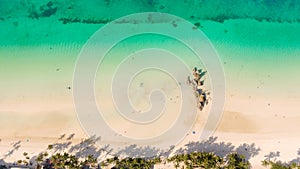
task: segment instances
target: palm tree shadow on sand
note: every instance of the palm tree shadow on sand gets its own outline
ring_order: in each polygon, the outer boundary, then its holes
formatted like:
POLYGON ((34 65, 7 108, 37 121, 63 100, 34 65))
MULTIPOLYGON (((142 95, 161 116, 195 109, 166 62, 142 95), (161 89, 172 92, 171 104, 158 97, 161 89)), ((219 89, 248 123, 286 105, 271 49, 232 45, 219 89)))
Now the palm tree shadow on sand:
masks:
POLYGON ((194 142, 190 142, 186 144, 178 149, 175 148, 175 146, 171 146, 168 148, 163 150, 152 146, 139 146, 135 144, 129 145, 117 151, 112 149, 109 145, 105 145, 99 148, 96 143, 101 140, 101 137, 91 136, 90 138, 82 140, 79 144, 71 145, 71 141, 64 142, 60 143, 56 143, 52 144, 54 152, 61 152, 66 151, 75 155, 82 158, 92 154, 96 158, 110 155, 111 156, 120 156, 136 158, 153 158, 148 154, 155 154, 155 157, 168 157, 173 154, 183 154, 195 152, 211 152, 221 157, 225 157, 229 154, 235 152, 244 156, 247 161, 259 154, 260 148, 256 147, 255 143, 249 144, 244 143, 236 147, 232 143, 228 142, 217 142, 217 137, 211 137, 206 140, 194 142))
MULTIPOLYGON (((159 149, 155 147, 146 146, 144 147, 140 147, 134 144, 133 145, 129 145, 117 151, 113 150, 109 145, 99 146, 96 143, 101 140, 101 137, 91 136, 90 138, 84 139, 79 143, 73 145, 72 140, 75 135, 72 134, 72 138, 68 137, 62 136, 54 143, 48 146, 47 150, 48 150, 50 154, 61 153, 66 152, 72 154, 79 158, 83 158, 87 157, 91 154, 95 158, 102 160, 108 157, 114 156, 118 156, 136 158, 144 158, 149 159, 158 157, 164 159, 176 154, 183 154, 195 152, 211 152, 221 157, 226 157, 228 154, 236 152, 244 156, 247 161, 258 154, 260 150, 254 143, 250 144, 242 144, 236 148, 232 143, 226 142, 217 142, 217 137, 211 137, 207 140, 200 141, 194 142, 190 142, 186 144, 178 149, 176 149, 174 145, 164 150, 159 149), (156 154, 155 156, 149 157, 148 154, 156 154)), ((18 142, 18 144, 14 144, 12 150, 15 151, 19 147, 21 142, 18 142)), ((37 156, 35 156, 30 159, 32 165, 34 165, 34 161, 37 156)))
POLYGON ((239 154, 244 155, 245 159, 248 160, 253 157, 259 154, 260 148, 256 147, 254 143, 250 144, 245 143, 237 147, 235 147, 232 143, 226 142, 228 143, 222 142, 217 142, 217 137, 211 137, 207 140, 194 142, 190 142, 188 143, 183 147, 182 147, 175 151, 175 154, 185 154, 195 152, 211 152, 221 157, 227 157, 225 156, 229 154, 235 152, 239 154))
POLYGON ((265 162, 273 162, 274 164, 278 164, 284 166, 286 166, 287 169, 290 165, 290 167, 294 165, 298 166, 296 167, 295 166, 292 168, 297 168, 298 167, 299 169, 300 163, 300 147, 297 152, 297 156, 293 159, 289 161, 282 161, 278 158, 280 158, 280 153, 279 151, 273 152, 271 152, 264 156, 266 158, 263 160, 263 164, 265 162))
POLYGON ((5 159, 13 155, 14 153, 14 152, 18 151, 21 146, 21 141, 20 140, 12 144, 12 149, 10 150, 5 154, 4 153, 3 159, 5 159))

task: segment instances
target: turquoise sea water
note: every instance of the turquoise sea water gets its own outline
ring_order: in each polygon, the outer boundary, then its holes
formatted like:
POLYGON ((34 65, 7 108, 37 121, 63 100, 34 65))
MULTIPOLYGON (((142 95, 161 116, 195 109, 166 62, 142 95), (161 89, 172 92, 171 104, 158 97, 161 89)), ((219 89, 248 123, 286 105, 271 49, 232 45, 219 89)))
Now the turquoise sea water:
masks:
POLYGON ((39 0, 0 0, 1 9, 0 14, 0 20, 1 30, 0 34, 1 40, 0 45, 31 45, 69 43, 83 43, 98 29, 103 25, 118 18, 123 16, 140 12, 160 12, 172 14, 183 18, 194 24, 214 39, 216 38, 221 39, 225 38, 223 35, 215 36, 211 34, 218 34, 218 26, 223 28, 222 32, 233 33, 234 36, 229 38, 227 41, 240 41, 240 38, 255 43, 259 40, 259 45, 276 43, 287 43, 293 46, 299 41, 297 36, 300 19, 300 2, 296 0, 285 1, 275 0, 256 0, 244 2, 225 1, 185 0, 165 1, 167 0, 143 0, 139 1, 125 0, 105 0, 85 1, 71 0, 67 1, 53 0, 51 1, 39 0), (215 22, 216 26, 214 29, 207 30, 203 25, 202 21, 210 21, 215 22), (236 22, 237 21, 242 21, 242 23, 236 22))
MULTIPOLYGON (((264 98, 278 94, 285 98, 299 98, 300 92, 300 79, 296 77, 300 72, 299 66, 300 60, 300 1, 296 0, 283 1, 269 0, 235 1, 181 0, 168 1, 164 0, 92 0, 88 1, 70 0, 65 1, 59 0, 0 0, 0 94, 0 105, 1 111, 19 111, 12 107, 20 105, 25 107, 22 111, 32 111, 26 106, 33 107, 36 102, 29 99, 36 99, 46 105, 51 99, 54 105, 66 98, 72 99, 66 88, 72 85, 73 73, 77 58, 83 46, 95 32, 111 21, 123 16, 140 12, 160 12, 167 13, 184 18, 205 34, 214 46, 218 53, 225 72, 227 95, 247 95, 257 94, 264 98)), ((138 47, 149 47, 158 46, 177 51, 191 68, 194 60, 192 60, 189 51, 182 50, 182 44, 167 37, 145 36, 130 39, 126 42, 119 44, 119 50, 114 52, 123 54, 130 52, 132 43, 138 47)), ((33 109, 37 112, 44 112, 43 105, 41 109, 33 109)), ((206 63, 196 62, 195 65, 203 65, 206 63)))

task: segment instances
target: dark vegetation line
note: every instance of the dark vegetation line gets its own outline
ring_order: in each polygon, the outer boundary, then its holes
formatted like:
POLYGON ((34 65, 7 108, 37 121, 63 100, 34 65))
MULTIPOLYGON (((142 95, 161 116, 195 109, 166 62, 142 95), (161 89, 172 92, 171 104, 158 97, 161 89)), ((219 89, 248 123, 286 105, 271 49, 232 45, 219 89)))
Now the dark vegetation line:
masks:
MULTIPOLYGON (((249 160, 259 154, 260 149, 254 144, 243 144, 237 147, 236 147, 230 143, 222 142, 217 142, 217 137, 212 137, 207 140, 199 142, 191 142, 180 148, 175 150, 173 146, 166 151, 161 151, 154 147, 139 147, 136 145, 130 145, 116 153, 112 153, 112 150, 108 144, 100 148, 96 146, 96 142, 101 141, 101 138, 93 136, 83 140, 77 144, 72 143, 75 133, 68 136, 64 134, 59 137, 55 143, 48 145, 48 147, 37 155, 32 157, 26 152, 23 153, 23 158, 13 163, 5 163, 4 159, 0 161, 0 169, 8 168, 14 166, 16 167, 38 169, 42 168, 47 169, 88 169, 106 167, 104 168, 121 169, 151 169, 156 165, 165 165, 165 167, 172 166, 179 168, 191 169, 195 168, 220 169, 247 169, 251 167, 249 160), (157 156, 153 157, 145 157, 141 154, 148 151, 157 151, 157 156)), ((267 166, 272 169, 300 169, 300 157, 297 158, 288 162, 282 162, 278 159, 281 153, 277 152, 270 152, 262 162, 262 166, 267 166)), ((22 142, 19 141, 11 145, 13 149, 6 153, 6 157, 10 156, 21 147, 22 142)), ((300 156, 300 150, 298 151, 298 156, 300 156)))

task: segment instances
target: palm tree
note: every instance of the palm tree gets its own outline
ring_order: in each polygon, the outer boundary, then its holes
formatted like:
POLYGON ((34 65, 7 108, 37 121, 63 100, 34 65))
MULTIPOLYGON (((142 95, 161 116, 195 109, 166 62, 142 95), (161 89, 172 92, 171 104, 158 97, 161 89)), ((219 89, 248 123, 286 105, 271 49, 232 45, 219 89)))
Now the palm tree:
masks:
POLYGON ((239 155, 238 153, 232 153, 228 155, 227 156, 227 166, 224 168, 229 169, 233 169, 237 168, 244 169, 248 169, 250 168, 250 164, 249 161, 246 161, 243 155, 239 155))

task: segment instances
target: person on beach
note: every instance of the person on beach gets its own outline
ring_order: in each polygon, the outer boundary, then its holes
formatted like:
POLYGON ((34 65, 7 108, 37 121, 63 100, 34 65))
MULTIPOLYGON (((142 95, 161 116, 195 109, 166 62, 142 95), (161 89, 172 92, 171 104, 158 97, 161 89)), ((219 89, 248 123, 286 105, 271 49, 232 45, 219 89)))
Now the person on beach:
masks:
POLYGON ((206 92, 202 92, 200 96, 199 95, 199 100, 198 104, 200 104, 198 106, 200 110, 201 111, 202 111, 206 103, 207 104, 208 103, 207 96, 206 92))
POLYGON ((191 81, 190 76, 188 76, 187 79, 186 83, 189 85, 193 84, 192 83, 192 79, 191 81))
POLYGON ((192 71, 192 73, 194 77, 194 78, 195 79, 191 80, 189 75, 187 78, 187 84, 191 85, 193 82, 193 85, 197 85, 199 80, 201 79, 201 69, 199 69, 196 67, 194 67, 192 71))
POLYGON ((203 99, 203 95, 201 95, 197 98, 199 98, 198 101, 197 105, 198 105, 199 110, 202 111, 204 107, 203 103, 204 97, 203 99))
POLYGON ((196 67, 194 67, 193 72, 194 80, 193 78, 193 82, 196 86, 198 83, 198 82, 201 78, 200 74, 201 75, 200 71, 201 73, 201 70, 196 67))
POLYGON ((197 84, 195 92, 196 92, 196 96, 198 97, 203 93, 204 89, 204 88, 201 82, 199 81, 198 80, 198 84, 197 84))
POLYGON ((197 101, 197 106, 201 112, 203 110, 204 106, 208 104, 208 102, 207 95, 210 94, 206 91, 205 90, 203 84, 204 86, 204 80, 201 81, 202 76, 206 73, 201 71, 203 70, 196 68, 198 67, 194 67, 192 71, 194 78, 195 79, 191 80, 190 77, 189 75, 187 79, 187 84, 191 85, 192 86, 195 93, 195 94, 197 101))

